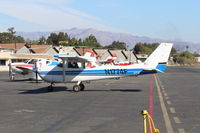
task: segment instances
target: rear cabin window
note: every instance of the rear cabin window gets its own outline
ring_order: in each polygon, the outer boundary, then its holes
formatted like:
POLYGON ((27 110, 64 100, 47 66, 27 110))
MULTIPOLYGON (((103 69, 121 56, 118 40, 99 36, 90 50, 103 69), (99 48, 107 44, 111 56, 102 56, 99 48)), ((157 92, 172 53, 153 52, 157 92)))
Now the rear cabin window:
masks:
POLYGON ((79 68, 78 63, 76 62, 68 62, 68 68, 79 68))

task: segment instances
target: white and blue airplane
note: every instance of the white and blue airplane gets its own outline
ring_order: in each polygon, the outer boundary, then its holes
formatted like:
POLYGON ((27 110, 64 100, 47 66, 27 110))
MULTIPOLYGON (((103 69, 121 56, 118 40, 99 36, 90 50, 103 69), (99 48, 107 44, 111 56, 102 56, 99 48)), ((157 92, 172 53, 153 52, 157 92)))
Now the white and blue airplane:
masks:
POLYGON ((56 83, 67 83, 72 82, 77 83, 77 84, 73 86, 73 91, 76 92, 83 91, 85 88, 83 82, 96 80, 107 79, 114 79, 129 76, 136 76, 146 74, 150 74, 159 73, 165 71, 167 62, 173 45, 172 43, 161 43, 147 59, 143 62, 138 63, 129 65, 121 66, 122 65, 105 64, 101 64, 97 62, 93 59, 80 56, 65 55, 59 54, 54 56, 63 60, 60 62, 56 62, 52 61, 51 63, 42 65, 41 66, 42 62, 37 62, 37 71, 41 78, 45 81, 51 83, 51 85, 47 87, 49 91, 53 91, 53 85, 56 83), (93 67, 86 67, 88 62, 89 63, 93 64, 93 67))

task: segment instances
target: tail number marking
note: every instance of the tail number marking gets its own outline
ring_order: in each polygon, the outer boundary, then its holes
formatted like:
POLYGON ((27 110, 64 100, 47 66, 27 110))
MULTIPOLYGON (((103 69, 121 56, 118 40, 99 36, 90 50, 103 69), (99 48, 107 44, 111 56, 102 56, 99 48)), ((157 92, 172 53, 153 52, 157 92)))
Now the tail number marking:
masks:
POLYGON ((105 69, 105 74, 108 75, 126 75, 127 71, 127 69, 105 69))

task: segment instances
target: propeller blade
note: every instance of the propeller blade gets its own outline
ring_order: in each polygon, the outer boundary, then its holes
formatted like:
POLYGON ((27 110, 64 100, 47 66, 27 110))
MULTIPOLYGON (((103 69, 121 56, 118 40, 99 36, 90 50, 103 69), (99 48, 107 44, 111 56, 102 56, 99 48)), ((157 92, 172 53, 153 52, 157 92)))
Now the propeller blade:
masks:
POLYGON ((9 64, 9 78, 11 75, 11 63, 9 62, 8 66, 9 64))
POLYGON ((9 64, 9 76, 10 80, 14 80, 14 78, 12 70, 11 62, 10 60, 8 66, 9 64))
POLYGON ((35 64, 35 71, 36 69, 35 73, 36 83, 38 83, 38 73, 37 62, 35 64))

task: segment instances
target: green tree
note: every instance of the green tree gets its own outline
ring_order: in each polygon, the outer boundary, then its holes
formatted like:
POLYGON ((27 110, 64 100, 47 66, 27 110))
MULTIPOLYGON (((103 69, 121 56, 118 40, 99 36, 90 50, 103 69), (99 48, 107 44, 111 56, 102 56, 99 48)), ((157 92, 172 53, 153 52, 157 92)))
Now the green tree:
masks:
POLYGON ((183 51, 185 52, 180 53, 180 57, 184 57, 190 59, 194 58, 193 54, 187 51, 183 51))
POLYGON ((99 44, 95 36, 91 34, 90 36, 85 38, 85 40, 83 40, 82 45, 83 46, 96 47, 102 47, 100 44, 100 42, 99 44))
POLYGON ((11 34, 7 32, 2 32, 4 33, 0 33, 0 43, 11 43, 12 39, 11 41, 11 34))
POLYGON ((64 32, 59 32, 57 38, 58 36, 58 41, 67 41, 68 38, 66 36, 64 32))
POLYGON ((157 43, 147 44, 149 43, 137 43, 134 48, 135 53, 138 54, 146 54, 150 55, 157 47, 159 44, 157 43))
POLYGON ((83 44, 82 39, 79 39, 78 42, 77 46, 78 45, 79 46, 83 46, 83 44))
POLYGON ((59 45, 58 35, 55 33, 51 33, 49 37, 47 39, 47 44, 59 45))
POLYGON ((38 43, 39 44, 46 44, 46 40, 47 41, 45 37, 43 36, 39 38, 38 43))
POLYGON ((15 36, 16 43, 24 43, 25 41, 23 37, 19 36, 15 36))
POLYGON ((14 27, 11 27, 7 29, 8 33, 10 33, 13 37, 16 32, 15 30, 14 32, 14 27))
POLYGON ((65 37, 68 42, 70 40, 70 36, 66 33, 65 32, 65 37))
POLYGON ((113 41, 112 44, 109 45, 104 47, 104 48, 117 49, 125 49, 126 51, 126 43, 117 41, 113 41))
POLYGON ((57 46, 60 45, 68 45, 68 44, 70 40, 70 37, 66 34, 68 33, 60 32, 58 34, 54 33, 51 33, 49 37, 47 39, 47 44, 52 44, 57 46))
POLYGON ((68 44, 70 46, 80 46, 78 40, 75 38, 71 38, 68 44))
POLYGON ((15 36, 16 31, 14 31, 14 27, 10 27, 12 28, 8 28, 7 32, 4 32, 0 33, 0 43, 24 43, 25 42, 23 37, 19 36, 15 36))
POLYGON ((175 62, 179 64, 193 64, 195 61, 193 54, 187 51, 183 51, 185 52, 178 53, 173 56, 174 63, 175 62))
POLYGON ((11 43, 14 42, 16 42, 16 36, 15 35, 16 31, 13 30, 15 30, 14 27, 11 27, 7 29, 7 30, 9 34, 10 39, 9 39, 11 43))
POLYGON ((199 57, 200 55, 199 53, 195 52, 193 54, 194 57, 199 57))
POLYGON ((171 54, 172 56, 176 54, 177 54, 177 52, 175 48, 173 47, 172 46, 171 54))

